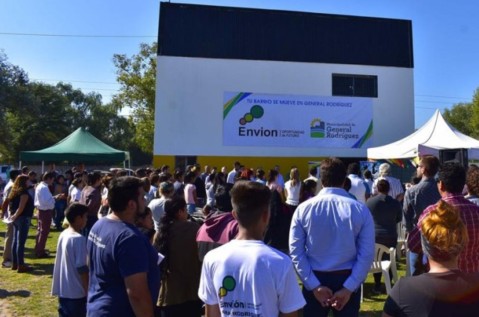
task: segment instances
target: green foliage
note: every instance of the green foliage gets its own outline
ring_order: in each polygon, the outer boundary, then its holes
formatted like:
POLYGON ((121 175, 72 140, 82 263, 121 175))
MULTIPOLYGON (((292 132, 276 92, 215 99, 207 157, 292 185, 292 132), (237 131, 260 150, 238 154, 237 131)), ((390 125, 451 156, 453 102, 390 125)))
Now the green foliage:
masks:
POLYGON ((156 61, 157 43, 150 44, 141 43, 139 53, 129 57, 119 54, 114 55, 113 61, 117 69, 117 81, 121 84, 120 93, 113 98, 112 104, 117 109, 122 109, 125 107, 131 108, 131 115, 130 122, 135 128, 134 141, 141 150, 149 154, 153 153, 153 143, 154 127, 156 66, 156 61))
POLYGON ((443 115, 447 122, 463 133, 467 135, 475 138, 479 138, 479 89, 475 90, 471 103, 459 103, 454 105, 450 110, 448 109, 445 110, 443 115))
POLYGON ((471 123, 473 108, 471 103, 460 103, 455 105, 450 109, 445 109, 443 115, 446 121, 455 128, 467 135, 472 135, 473 131, 471 123))
POLYGON ((118 108, 112 103, 104 106, 101 95, 94 93, 85 94, 81 90, 73 88, 70 84, 60 83, 53 85, 36 82, 29 82, 27 74, 20 67, 9 64, 4 54, 0 54, 0 132, 2 136, 0 140, 0 162, 5 163, 15 163, 18 159, 18 153, 23 150, 37 150, 53 145, 68 135, 79 127, 84 127, 99 139, 113 147, 126 150, 132 147, 135 133, 132 123, 128 119, 118 115, 118 108))
POLYGON ((476 89, 474 93, 471 107, 472 109, 472 113, 470 123, 472 131, 473 131, 471 136, 475 138, 479 138, 479 89, 476 89))

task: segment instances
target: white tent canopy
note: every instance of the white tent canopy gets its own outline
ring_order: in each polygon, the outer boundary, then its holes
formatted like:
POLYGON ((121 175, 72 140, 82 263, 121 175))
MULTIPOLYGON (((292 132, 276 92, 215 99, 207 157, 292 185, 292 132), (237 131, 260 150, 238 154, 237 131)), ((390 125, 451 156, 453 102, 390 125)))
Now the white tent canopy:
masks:
POLYGON ((369 159, 399 159, 412 158, 429 154, 438 156, 438 151, 445 149, 460 149, 458 148, 468 149, 468 155, 469 159, 479 159, 479 141, 460 132, 446 122, 438 109, 433 116, 419 129, 412 134, 400 140, 383 146, 371 148, 367 149, 367 155, 369 159))

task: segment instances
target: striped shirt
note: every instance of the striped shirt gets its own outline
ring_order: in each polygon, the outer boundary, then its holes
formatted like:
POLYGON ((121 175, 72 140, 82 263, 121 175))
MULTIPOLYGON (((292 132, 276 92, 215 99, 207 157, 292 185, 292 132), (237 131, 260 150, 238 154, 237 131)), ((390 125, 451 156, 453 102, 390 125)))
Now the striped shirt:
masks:
POLYGON ((404 217, 406 224, 406 228, 409 233, 414 228, 417 223, 419 218, 425 209, 429 206, 437 203, 437 201, 441 199, 441 195, 439 193, 436 182, 433 178, 423 178, 419 184, 415 185, 407 190, 404 198, 403 207, 404 217))
MULTIPOLYGON (((461 218, 465 225, 469 236, 469 241, 459 256, 458 261, 458 266, 461 271, 468 273, 479 273, 479 207, 465 198, 462 194, 448 194, 442 198, 446 202, 455 207, 460 211, 461 218)), ((408 239, 408 246, 412 252, 418 253, 422 251, 420 236, 420 224, 423 218, 429 214, 437 205, 432 205, 425 209, 422 215, 420 216, 417 227, 410 233, 410 237, 408 239)))

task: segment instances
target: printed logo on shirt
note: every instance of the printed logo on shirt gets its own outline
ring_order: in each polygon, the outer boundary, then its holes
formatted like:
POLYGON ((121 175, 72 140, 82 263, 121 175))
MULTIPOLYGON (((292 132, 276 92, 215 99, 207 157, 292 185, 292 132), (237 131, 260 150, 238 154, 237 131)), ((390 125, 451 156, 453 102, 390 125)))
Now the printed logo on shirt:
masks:
POLYGON ((225 297, 228 293, 229 292, 234 290, 236 286, 236 281, 233 277, 228 275, 229 276, 224 277, 222 284, 222 287, 220 287, 219 292, 219 297, 221 298, 225 297))

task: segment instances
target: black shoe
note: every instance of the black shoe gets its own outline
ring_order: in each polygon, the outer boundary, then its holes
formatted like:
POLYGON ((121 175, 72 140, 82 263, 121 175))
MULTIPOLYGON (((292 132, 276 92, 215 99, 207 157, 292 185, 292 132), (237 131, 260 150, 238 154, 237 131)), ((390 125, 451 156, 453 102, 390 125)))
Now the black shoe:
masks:
POLYGON ((50 258, 51 256, 49 252, 45 251, 43 254, 39 255, 37 255, 37 258, 50 258))
POLYGON ((382 294, 382 290, 380 285, 375 285, 372 291, 373 294, 378 295, 382 294))

